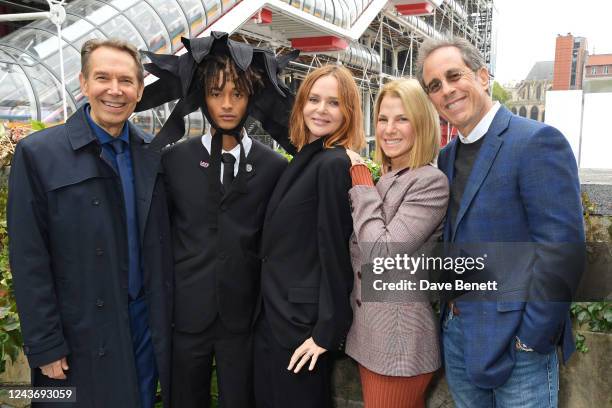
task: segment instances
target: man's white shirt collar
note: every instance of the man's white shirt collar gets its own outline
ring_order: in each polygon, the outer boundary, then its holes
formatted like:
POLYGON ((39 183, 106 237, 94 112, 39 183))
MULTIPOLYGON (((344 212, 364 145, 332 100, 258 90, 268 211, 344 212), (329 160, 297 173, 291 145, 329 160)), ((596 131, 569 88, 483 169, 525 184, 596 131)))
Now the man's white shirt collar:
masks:
MULTIPOLYGON (((233 155, 236 160, 234 164, 234 175, 236 176, 238 172, 240 159, 240 144, 237 144, 234 148, 228 151, 222 149, 222 153, 228 153, 233 155)), ((244 128, 242 131, 243 136, 241 141, 243 147, 245 151, 245 157, 247 157, 251 149, 252 145, 252 139, 248 135, 244 128)), ((210 128, 201 138, 202 143, 210 155, 211 153, 212 135, 211 135, 210 128)), ((223 166, 221 166, 221 181, 223 176, 223 166)))
POLYGON ((475 142, 482 138, 488 131, 495 116, 500 108, 500 104, 497 100, 484 117, 480 121, 472 131, 465 138, 459 131, 459 139, 462 143, 466 144, 470 144, 475 142))

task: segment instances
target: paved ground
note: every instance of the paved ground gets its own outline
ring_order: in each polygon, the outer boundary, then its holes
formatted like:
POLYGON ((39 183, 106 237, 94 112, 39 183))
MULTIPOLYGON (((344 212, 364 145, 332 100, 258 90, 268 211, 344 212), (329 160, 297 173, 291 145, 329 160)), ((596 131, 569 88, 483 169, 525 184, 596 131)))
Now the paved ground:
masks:
MULTIPOLYGON (((579 169, 579 176, 582 184, 603 184, 612 185, 612 169, 579 169)), ((611 164, 612 162, 612 154, 611 156, 611 164)))
POLYGON ((580 169, 579 175, 581 183, 582 191, 587 193, 588 197, 596 206, 595 214, 599 215, 612 216, 612 169, 608 170, 594 169, 580 169))

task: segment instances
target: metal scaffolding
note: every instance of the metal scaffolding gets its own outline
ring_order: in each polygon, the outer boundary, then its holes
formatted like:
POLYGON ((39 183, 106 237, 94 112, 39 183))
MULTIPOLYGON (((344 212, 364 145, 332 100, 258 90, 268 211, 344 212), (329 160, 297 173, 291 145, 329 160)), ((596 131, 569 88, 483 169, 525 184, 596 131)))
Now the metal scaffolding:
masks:
MULTIPOLYGON (((402 1, 365 0, 68 0, 66 6, 66 18, 61 27, 62 55, 60 59, 56 25, 46 20, 32 23, 0 39, 0 120, 19 121, 40 120, 50 123, 62 122, 62 88, 66 90, 68 114, 84 102, 77 79, 80 66, 79 49, 83 42, 90 38, 120 37, 131 41, 141 49, 174 54, 183 52, 180 37, 206 36, 211 29, 231 32, 234 39, 272 48, 278 53, 288 52, 294 38, 334 36, 347 42, 346 49, 303 53, 298 60, 289 66, 285 79, 295 90, 303 77, 314 67, 328 63, 341 63, 351 69, 362 92, 364 113, 366 134, 371 134, 371 108, 377 92, 384 82, 397 77, 414 75, 418 48, 425 38, 445 38, 456 36, 466 38, 481 50, 492 74, 495 70, 494 0, 418 0, 429 5, 429 12, 422 15, 402 15, 395 6, 402 1), (269 18, 265 21, 261 17, 264 9, 269 18), (60 73, 62 65, 66 74, 60 73)), ((133 116, 132 120, 148 132, 156 133, 173 108, 171 104, 133 116)), ((196 112, 186 119, 190 135, 201 134, 204 124, 202 113, 196 112)))

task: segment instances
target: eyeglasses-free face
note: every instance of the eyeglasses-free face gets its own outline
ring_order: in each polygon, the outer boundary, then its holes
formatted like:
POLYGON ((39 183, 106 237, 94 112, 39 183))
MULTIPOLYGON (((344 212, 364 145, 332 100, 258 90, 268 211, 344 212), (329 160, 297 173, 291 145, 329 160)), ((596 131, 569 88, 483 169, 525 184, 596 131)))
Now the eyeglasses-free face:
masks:
POLYGON ((331 75, 327 75, 316 80, 313 85, 308 96, 308 99, 303 109, 304 122, 309 132, 309 143, 321 137, 329 136, 338 130, 343 123, 344 119, 340 106, 339 98, 338 81, 331 75))
POLYGON ((103 46, 96 49, 91 53, 89 61, 89 71, 86 78, 82 72, 79 76, 82 94, 88 98, 91 108, 91 119, 113 136, 119 135, 125 123, 133 112, 137 103, 141 99, 143 91, 143 84, 138 81, 138 65, 129 53, 109 47, 103 46))
POLYGON ((409 166, 410 152, 414 144, 415 136, 412 125, 406 113, 402 99, 392 95, 385 95, 380 104, 379 113, 376 119, 376 140, 384 153, 389 159, 393 170, 409 166))
POLYGON ((489 77, 488 70, 483 67, 474 72, 466 65, 459 49, 452 46, 438 48, 428 55, 423 64, 423 81, 430 100, 436 108, 439 114, 457 128, 462 135, 467 136, 492 107, 492 103, 487 91, 489 87, 489 77))
POLYGON ((234 129, 241 121, 246 113, 249 99, 249 97, 237 88, 234 82, 229 78, 221 89, 222 79, 219 78, 218 86, 207 91, 205 98, 205 102, 212 120, 223 129, 234 129))

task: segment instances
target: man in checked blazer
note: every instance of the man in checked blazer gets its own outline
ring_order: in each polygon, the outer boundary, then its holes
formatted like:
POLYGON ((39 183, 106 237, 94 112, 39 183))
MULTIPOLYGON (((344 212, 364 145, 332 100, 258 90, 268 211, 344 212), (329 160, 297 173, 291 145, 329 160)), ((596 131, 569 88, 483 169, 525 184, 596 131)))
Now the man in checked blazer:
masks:
MULTIPOLYGON (((450 198, 444 234, 445 241, 456 244, 473 243, 530 243, 540 247, 570 243, 581 245, 584 241, 580 188, 576 163, 571 148, 562 134, 550 126, 514 115, 490 99, 489 74, 482 57, 470 43, 459 38, 441 41, 427 40, 419 50, 419 80, 439 113, 459 130, 460 135, 440 152, 438 167, 447 175, 450 185, 450 198)), ((457 407, 489 407, 500 406, 543 407, 557 406, 558 374, 557 345, 561 346, 565 360, 575 351, 568 311, 569 302, 544 302, 534 296, 535 285, 518 288, 524 292, 524 297, 503 302, 505 293, 498 293, 496 301, 469 302, 458 300, 442 306, 443 329, 442 333, 446 375, 457 407), (525 302, 526 298, 538 300, 525 302)), ((573 282, 579 279, 580 269, 563 269, 564 262, 581 263, 582 251, 565 256, 543 256, 536 248, 535 255, 523 270, 507 268, 511 274, 528 273, 532 281, 544 285, 556 283, 558 278, 573 282), (562 269, 566 276, 557 276, 562 269)))

